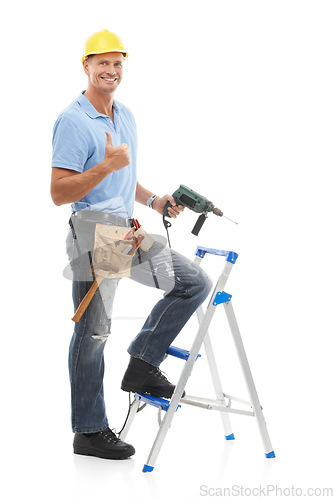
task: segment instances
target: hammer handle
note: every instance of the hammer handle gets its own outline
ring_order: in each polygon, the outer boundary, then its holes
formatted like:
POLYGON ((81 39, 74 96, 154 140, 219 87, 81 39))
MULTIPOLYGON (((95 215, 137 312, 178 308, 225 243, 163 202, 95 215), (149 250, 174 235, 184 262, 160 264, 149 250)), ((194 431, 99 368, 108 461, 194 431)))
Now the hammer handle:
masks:
POLYGON ((98 287, 104 278, 102 277, 97 277, 94 281, 90 288, 80 303, 72 319, 75 323, 79 322, 82 316, 87 308, 93 297, 98 287))

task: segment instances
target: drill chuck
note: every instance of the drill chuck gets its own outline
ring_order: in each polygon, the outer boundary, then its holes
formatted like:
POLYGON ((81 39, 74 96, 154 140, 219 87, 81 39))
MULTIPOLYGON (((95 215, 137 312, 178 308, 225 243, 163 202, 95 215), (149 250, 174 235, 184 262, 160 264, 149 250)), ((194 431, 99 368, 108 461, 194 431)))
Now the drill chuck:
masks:
POLYGON ((223 212, 219 209, 215 207, 214 207, 212 211, 215 215, 220 216, 220 217, 223 216, 223 212))

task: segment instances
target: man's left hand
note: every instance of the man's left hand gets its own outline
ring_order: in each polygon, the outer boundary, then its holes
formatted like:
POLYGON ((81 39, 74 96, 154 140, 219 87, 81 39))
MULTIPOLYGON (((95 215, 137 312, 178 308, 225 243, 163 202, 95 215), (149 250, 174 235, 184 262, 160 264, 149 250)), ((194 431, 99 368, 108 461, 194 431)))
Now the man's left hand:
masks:
POLYGON ((163 213, 164 208, 167 202, 169 201, 172 206, 168 208, 168 212, 169 214, 172 218, 176 218, 184 209, 184 205, 179 205, 177 206, 174 199, 171 195, 167 194, 162 197, 158 197, 154 199, 152 205, 153 209, 157 211, 158 213, 162 215, 163 213))

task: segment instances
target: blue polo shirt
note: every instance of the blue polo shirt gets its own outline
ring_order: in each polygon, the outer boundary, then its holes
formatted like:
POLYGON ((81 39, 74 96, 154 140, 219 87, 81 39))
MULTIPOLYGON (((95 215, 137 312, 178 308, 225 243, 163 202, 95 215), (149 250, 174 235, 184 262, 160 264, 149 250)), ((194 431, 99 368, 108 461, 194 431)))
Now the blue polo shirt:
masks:
POLYGON ((86 210, 94 210, 112 213, 121 217, 132 217, 135 199, 136 183, 137 132, 134 117, 128 108, 117 101, 113 102, 114 116, 114 124, 109 116, 99 113, 82 93, 60 114, 55 123, 53 131, 52 150, 52 167, 70 169, 81 173, 93 167, 104 160, 106 141, 105 130, 111 134, 113 146, 118 146, 123 143, 127 144, 130 150, 130 165, 110 174, 84 197, 71 205, 73 211, 86 210))

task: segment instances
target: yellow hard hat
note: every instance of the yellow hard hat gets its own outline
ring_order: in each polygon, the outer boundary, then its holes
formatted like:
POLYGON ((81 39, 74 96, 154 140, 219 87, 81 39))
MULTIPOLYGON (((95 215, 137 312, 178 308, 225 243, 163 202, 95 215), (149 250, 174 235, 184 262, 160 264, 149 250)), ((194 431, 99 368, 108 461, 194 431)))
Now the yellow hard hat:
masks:
POLYGON ((90 55, 97 54, 101 54, 109 52, 118 52, 123 53, 124 57, 128 57, 128 53, 126 52, 123 44, 121 40, 117 35, 110 31, 103 29, 91 35, 86 41, 84 49, 84 53, 82 57, 82 62, 90 55))

